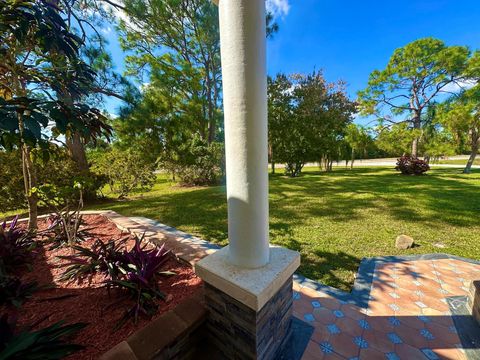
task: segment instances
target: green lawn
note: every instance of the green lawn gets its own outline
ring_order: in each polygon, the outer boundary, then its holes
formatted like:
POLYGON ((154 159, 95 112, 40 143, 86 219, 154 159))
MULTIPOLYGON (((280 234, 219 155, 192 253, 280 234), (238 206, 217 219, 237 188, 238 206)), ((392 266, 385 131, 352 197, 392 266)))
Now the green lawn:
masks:
MULTIPOLYGON (((330 174, 322 173, 313 168, 307 169, 302 177, 291 179, 280 175, 270 176, 270 230, 272 242, 300 251, 302 255, 301 273, 310 278, 319 280, 326 284, 344 289, 350 289, 361 258, 368 256, 446 252, 456 255, 480 259, 480 171, 476 170, 470 175, 461 174, 461 169, 434 169, 422 177, 404 177, 390 169, 375 167, 350 170, 336 169, 330 174), (403 233, 413 237, 419 246, 405 251, 395 250, 394 243, 396 236, 403 233)), ((149 193, 124 201, 109 201, 88 208, 111 209, 128 216, 145 216, 222 245, 227 243, 227 216, 225 190, 222 186, 207 188, 183 188, 171 183, 161 175, 157 184, 149 193)))
MULTIPOLYGON (((467 160, 453 159, 449 159, 451 160, 440 160, 437 162, 434 163, 437 164, 448 164, 461 165, 465 166, 467 162, 467 160)), ((480 165, 480 157, 477 157, 474 161, 474 165, 480 165)))

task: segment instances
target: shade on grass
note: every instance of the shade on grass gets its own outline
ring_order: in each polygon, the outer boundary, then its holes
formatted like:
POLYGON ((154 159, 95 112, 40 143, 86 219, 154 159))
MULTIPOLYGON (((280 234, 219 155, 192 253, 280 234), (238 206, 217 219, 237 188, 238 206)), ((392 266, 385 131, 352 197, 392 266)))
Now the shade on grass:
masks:
MULTIPOLYGON (((419 177, 402 176, 391 169, 377 168, 335 169, 331 174, 323 173, 314 168, 307 169, 302 177, 291 179, 280 175, 270 176, 270 242, 300 251, 302 256, 302 264, 299 270, 305 276, 342 289, 350 289, 361 258, 371 256, 441 252, 472 258, 480 259, 480 171, 476 170, 470 175, 461 174, 461 169, 432 169, 427 175, 419 177), (395 237, 406 233, 414 238, 418 246, 409 250, 397 250, 394 246, 395 237)), ((222 245, 227 244, 227 212, 224 186, 205 188, 182 188, 170 182, 162 175, 152 191, 125 201, 112 201, 89 207, 99 209, 111 209, 127 216, 145 216, 222 245)))

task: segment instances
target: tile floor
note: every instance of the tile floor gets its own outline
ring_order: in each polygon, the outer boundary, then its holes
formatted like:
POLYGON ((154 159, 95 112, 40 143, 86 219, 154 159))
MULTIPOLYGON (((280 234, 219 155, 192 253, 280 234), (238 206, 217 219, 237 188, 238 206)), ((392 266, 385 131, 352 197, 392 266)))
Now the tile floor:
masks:
POLYGON ((294 315, 315 327, 302 359, 360 359, 373 360, 377 359, 404 360, 467 359, 454 323, 447 298, 454 296, 467 296, 469 280, 480 279, 480 266, 453 259, 442 259, 438 260, 416 260, 380 263, 375 266, 367 307, 358 307, 355 302, 342 300, 337 296, 305 286, 298 282, 294 282, 294 315))

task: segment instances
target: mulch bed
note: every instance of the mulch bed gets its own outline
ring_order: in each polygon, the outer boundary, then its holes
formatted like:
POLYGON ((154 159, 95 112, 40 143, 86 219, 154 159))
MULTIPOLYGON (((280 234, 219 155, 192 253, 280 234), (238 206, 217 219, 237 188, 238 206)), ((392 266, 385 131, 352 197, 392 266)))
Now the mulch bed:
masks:
MULTIPOLYGON (((56 258, 60 255, 71 255, 74 251, 67 247, 50 250, 48 245, 40 245, 35 251, 31 271, 22 275, 22 280, 29 281, 36 281, 42 285, 54 285, 54 288, 39 291, 20 308, 18 322, 20 326, 34 323, 45 317, 39 327, 45 327, 63 319, 68 323, 85 322, 89 325, 73 338, 72 342, 86 346, 85 350, 72 355, 67 359, 98 359, 101 355, 120 342, 125 340, 137 330, 143 327, 152 319, 141 317, 136 325, 131 320, 117 331, 113 330, 131 302, 117 303, 115 292, 111 290, 110 295, 102 285, 104 280, 103 275, 94 275, 82 282, 60 282, 58 278, 63 272, 61 265, 67 261, 56 258), (107 308, 112 302, 116 305, 107 308)), ((162 278, 160 290, 167 294, 167 301, 159 301, 159 310, 153 319, 158 317, 201 289, 202 284, 200 279, 196 277, 190 265, 179 261, 173 255, 161 269, 176 272, 174 276, 162 278)), ((127 233, 122 233, 111 221, 100 215, 91 215, 83 217, 87 228, 92 228, 88 233, 92 236, 80 245, 90 247, 97 238, 105 242, 114 239, 123 239, 129 237, 126 245, 130 248, 134 243, 134 237, 127 233)), ((45 221, 41 220, 38 225, 40 230, 46 227, 45 221)))

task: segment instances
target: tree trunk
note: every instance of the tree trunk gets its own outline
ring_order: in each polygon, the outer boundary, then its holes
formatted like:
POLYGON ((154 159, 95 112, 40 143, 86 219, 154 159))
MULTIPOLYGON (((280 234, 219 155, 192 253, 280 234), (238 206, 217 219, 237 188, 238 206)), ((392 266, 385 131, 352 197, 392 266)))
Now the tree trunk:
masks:
MULTIPOLYGON (((420 137, 416 136, 413 141, 412 144, 412 149, 411 156, 416 158, 417 156, 418 158, 418 152, 419 138, 420 137)), ((418 130, 421 129, 421 114, 420 112, 416 112, 415 116, 413 119, 414 130, 418 130)))
POLYGON ((80 173, 88 173, 89 167, 86 155, 85 147, 80 135, 76 130, 71 137, 66 140, 66 143, 71 157, 75 163, 76 163, 80 173))
POLYGON ((22 144, 22 162, 24 182, 25 190, 25 194, 27 199, 29 212, 29 224, 28 226, 29 230, 37 230, 38 201, 38 196, 36 191, 33 191, 37 184, 37 180, 35 168, 33 163, 31 159, 31 154, 30 149, 28 145, 22 144))
POLYGON ((37 230, 38 199, 38 195, 34 188, 36 188, 37 184, 36 170, 31 157, 31 149, 23 140, 24 126, 22 113, 18 113, 17 115, 21 140, 21 144, 20 146, 22 158, 22 168, 23 174, 25 195, 28 203, 29 215, 29 221, 28 228, 31 230, 37 230))
POLYGON ((353 169, 354 162, 355 158, 355 151, 352 147, 351 160, 351 169, 353 169))
POLYGON ((272 174, 275 174, 275 163, 273 160, 271 163, 272 174))
POLYGON ((475 160, 476 156, 478 152, 479 147, 480 137, 475 140, 472 141, 472 144, 471 153, 466 165, 463 171, 463 173, 469 174, 471 172, 471 168, 475 160))

